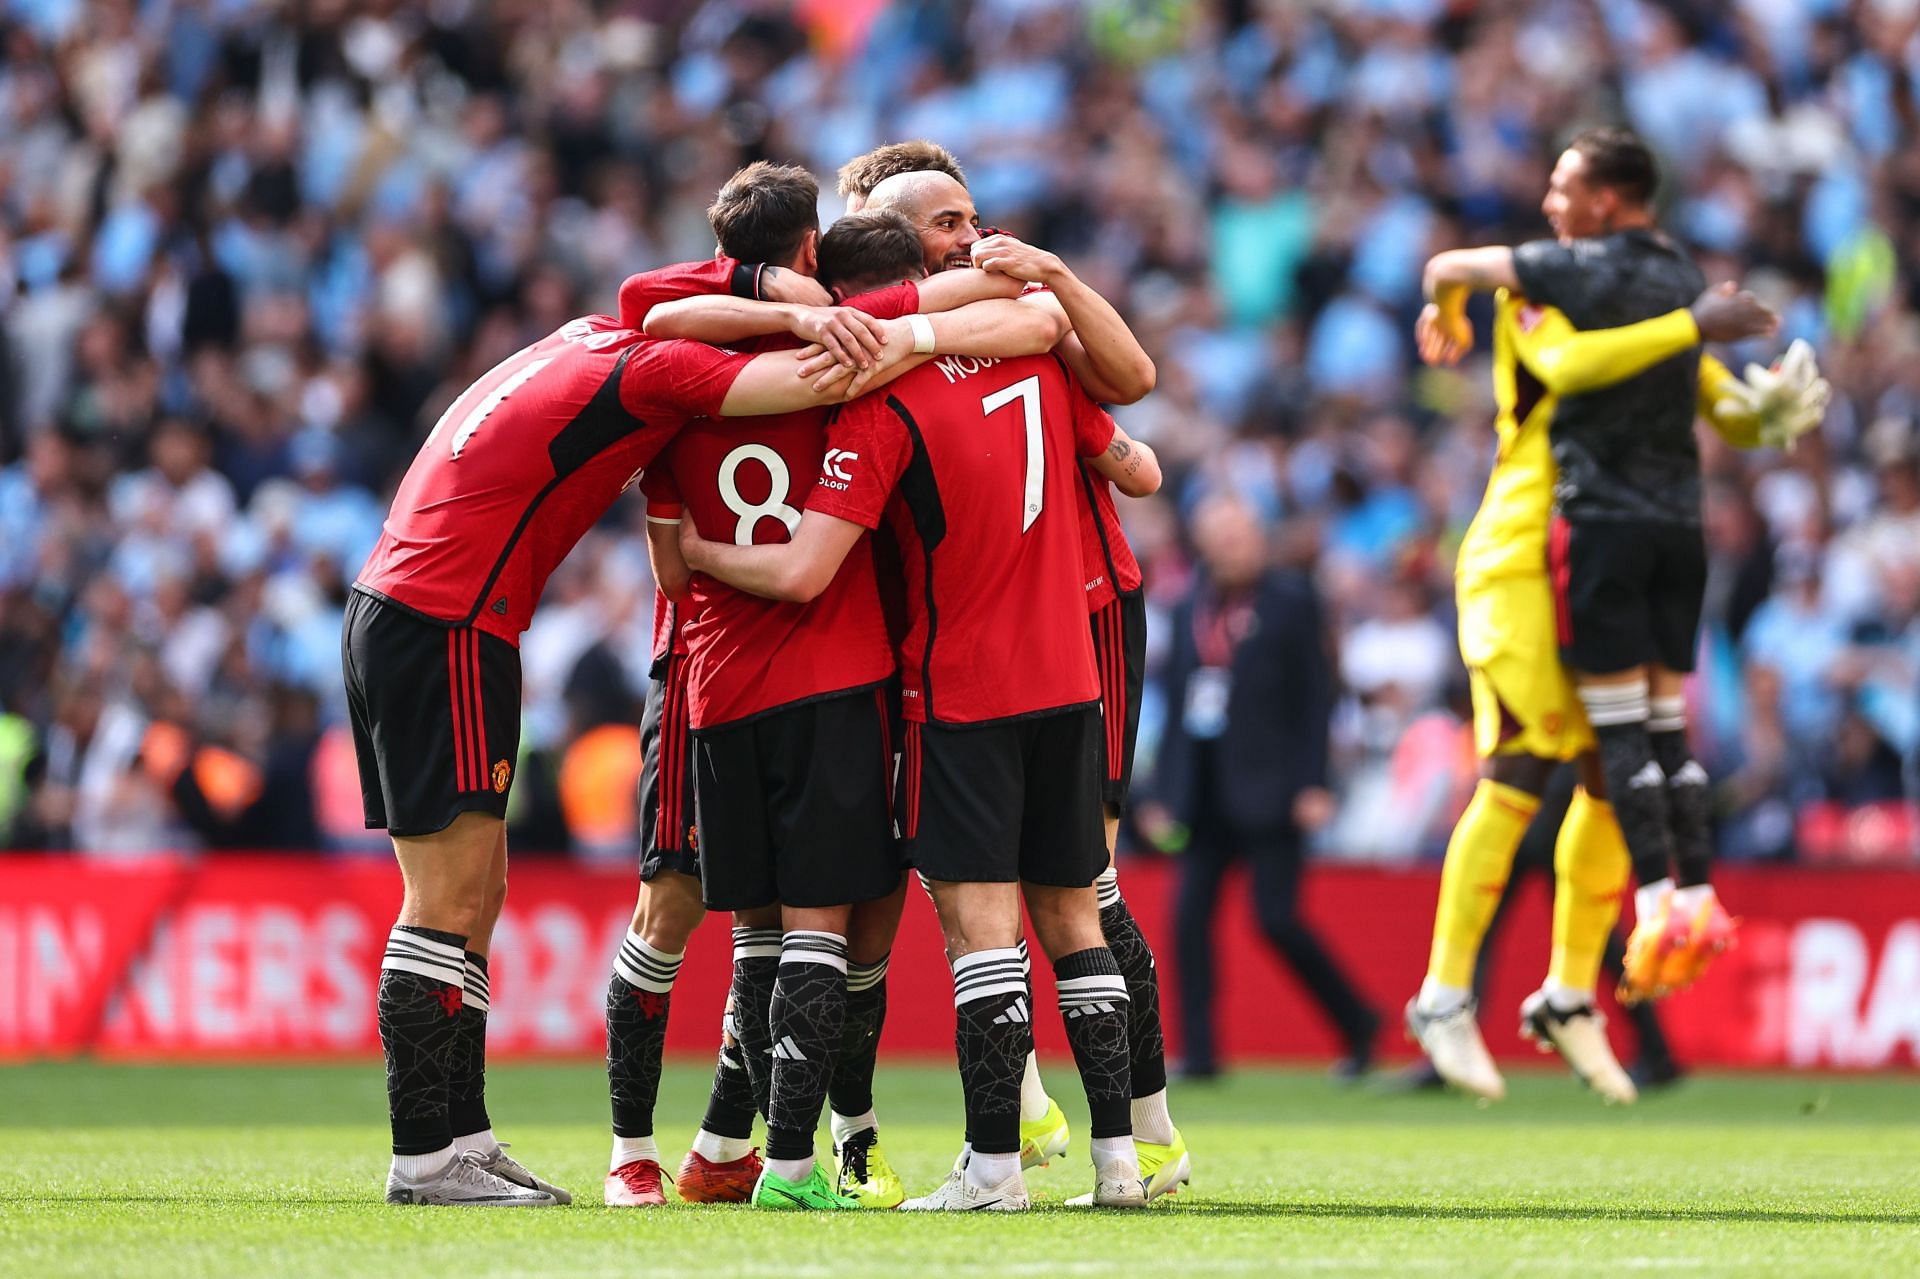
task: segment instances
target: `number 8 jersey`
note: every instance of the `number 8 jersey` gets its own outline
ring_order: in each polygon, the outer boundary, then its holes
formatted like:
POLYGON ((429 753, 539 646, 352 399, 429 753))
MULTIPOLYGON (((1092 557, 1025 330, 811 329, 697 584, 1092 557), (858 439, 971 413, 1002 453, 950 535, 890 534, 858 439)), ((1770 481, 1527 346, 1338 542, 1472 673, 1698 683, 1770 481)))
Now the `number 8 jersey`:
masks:
POLYGON ((807 508, 876 529, 884 515, 900 541, 909 623, 902 661, 903 712, 910 721, 962 724, 1040 714, 1093 704, 1099 694, 1087 609, 1077 492, 1077 457, 1100 455, 1113 441, 1114 424, 1057 358, 1049 355, 1003 360, 943 356, 839 410, 827 428, 828 459, 807 508))
MULTIPOLYGON (((877 686, 896 669, 879 597, 870 539, 861 539, 820 596, 807 605, 763 599, 696 573, 683 633, 686 650, 690 726, 696 730, 714 728, 802 702, 877 686)), ((827 409, 815 409, 783 415, 702 421, 687 428, 641 479, 650 521, 677 520, 685 510, 705 537, 743 545, 787 542, 819 478, 844 468, 825 448, 827 409)), ((908 283, 847 300, 847 304, 884 320, 917 310, 918 288, 908 283)), ((743 345, 757 351, 796 346, 785 334, 743 345)))

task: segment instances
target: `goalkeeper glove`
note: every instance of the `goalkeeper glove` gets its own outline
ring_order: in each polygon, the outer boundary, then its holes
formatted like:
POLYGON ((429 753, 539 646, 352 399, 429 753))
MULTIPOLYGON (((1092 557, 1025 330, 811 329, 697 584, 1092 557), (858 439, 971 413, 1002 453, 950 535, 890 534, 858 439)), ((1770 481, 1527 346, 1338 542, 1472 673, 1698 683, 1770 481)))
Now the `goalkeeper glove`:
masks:
POLYGON ((1729 425, 1753 429, 1762 447, 1791 450, 1799 437, 1821 425, 1831 392, 1829 383, 1820 376, 1812 347, 1802 339, 1795 339, 1779 362, 1770 368, 1748 363, 1743 379, 1727 383, 1716 405, 1716 414, 1729 425))

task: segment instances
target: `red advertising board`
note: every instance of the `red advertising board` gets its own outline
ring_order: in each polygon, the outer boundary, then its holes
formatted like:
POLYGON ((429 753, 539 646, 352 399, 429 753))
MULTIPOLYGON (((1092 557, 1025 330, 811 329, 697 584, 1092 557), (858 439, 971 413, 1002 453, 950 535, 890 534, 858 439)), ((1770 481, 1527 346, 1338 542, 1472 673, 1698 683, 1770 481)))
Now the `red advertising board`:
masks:
MULTIPOLYGON (((17 1059, 91 1052, 131 1058, 365 1055, 378 1051, 372 999, 384 940, 400 899, 398 876, 388 862, 274 855, 111 862, 39 856, 0 859, 0 1057, 17 1059)), ((1662 1006, 1678 1054, 1691 1065, 1873 1069, 1920 1063, 1920 875, 1909 871, 1724 869, 1721 894, 1744 919, 1740 945, 1697 987, 1662 1006)), ((603 1048, 602 1010, 608 967, 631 910, 632 872, 524 860, 514 868, 511 896, 494 945, 490 1042, 495 1055, 597 1055, 603 1048)), ((1383 1015, 1382 1054, 1405 1055, 1397 1014, 1423 971, 1438 874, 1432 869, 1390 870, 1327 865, 1307 876, 1305 912, 1383 1015)), ((1243 884, 1231 885, 1211 935, 1218 950, 1220 1047, 1227 1060, 1330 1058, 1338 1042, 1260 934, 1243 884)), ((952 1051, 951 991, 930 906, 915 892, 893 957, 886 1053, 937 1058, 952 1051)), ((1496 1055, 1521 1055, 1514 1011, 1545 972, 1550 918, 1545 883, 1523 890, 1499 941, 1483 1022, 1496 1055)), ((715 918, 697 934, 675 992, 669 1051, 704 1056, 714 1051, 727 981, 729 930, 715 918)), ((1178 865, 1156 861, 1125 866, 1122 886, 1159 954, 1170 1033, 1179 1051, 1170 911, 1178 865)), ((1035 1030, 1043 1053, 1066 1050, 1058 1018, 1038 1017, 1035 1030)), ((1036 1005, 1052 1003, 1044 962, 1035 966, 1036 1005)))

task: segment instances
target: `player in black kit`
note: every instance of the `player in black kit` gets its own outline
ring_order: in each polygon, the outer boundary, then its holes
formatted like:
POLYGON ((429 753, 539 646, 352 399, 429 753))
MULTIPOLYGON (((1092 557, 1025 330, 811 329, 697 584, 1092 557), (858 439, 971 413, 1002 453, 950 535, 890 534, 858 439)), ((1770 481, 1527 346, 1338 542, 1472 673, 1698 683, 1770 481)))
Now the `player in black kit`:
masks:
MULTIPOLYGON (((1700 512, 1701 478, 1694 426, 1699 388, 1699 349, 1695 347, 1613 385, 1560 399, 1550 430, 1557 475, 1549 557, 1562 653, 1596 735, 1604 777, 1637 873, 1636 921, 1620 989, 1627 1000, 1651 997, 1690 984, 1730 942, 1734 927, 1708 882, 1712 854, 1708 778, 1687 745, 1683 686, 1693 663, 1707 567, 1700 512)), ((1581 330, 1636 323, 1688 305, 1705 288, 1704 276, 1682 248, 1655 226, 1652 198, 1659 178, 1651 151, 1627 130, 1606 127, 1578 135, 1558 159, 1543 207, 1558 239, 1439 255, 1428 269, 1442 340, 1472 345, 1460 304, 1466 291, 1501 287, 1562 312, 1581 330)))

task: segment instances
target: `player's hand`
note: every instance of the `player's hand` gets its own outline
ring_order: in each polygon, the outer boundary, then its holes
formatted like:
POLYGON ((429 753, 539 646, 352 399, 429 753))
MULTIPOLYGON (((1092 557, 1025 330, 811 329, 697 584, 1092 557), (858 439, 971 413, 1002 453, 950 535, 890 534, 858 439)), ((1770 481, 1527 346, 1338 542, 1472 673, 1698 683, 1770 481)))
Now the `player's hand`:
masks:
POLYGON ((1454 366, 1474 349, 1473 328, 1464 313, 1450 313, 1432 302, 1423 308, 1416 324, 1416 342, 1421 361, 1433 366, 1454 366))
POLYGON ((817 280, 790 269, 768 265, 763 268, 759 282, 760 300, 814 307, 827 307, 833 304, 834 298, 817 280))
POLYGON ((1292 808, 1292 814, 1295 824, 1304 832, 1312 833, 1320 830, 1332 821, 1337 811, 1337 801, 1330 791, 1322 787, 1309 787, 1302 790, 1296 795, 1292 808))
POLYGON ((1188 833, 1173 817, 1170 811, 1160 803, 1149 801, 1137 805, 1133 813, 1134 828, 1153 848, 1164 853, 1175 853, 1183 851, 1188 840, 1188 833))
POLYGON ((790 332, 807 343, 819 346, 838 363, 853 368, 867 369, 879 357, 888 338, 883 323, 878 319, 852 307, 828 306, 824 307, 803 307, 796 310, 789 325, 790 332))
POLYGON ((981 269, 998 272, 1020 280, 1037 283, 1048 283, 1066 270, 1063 262, 1057 255, 1028 244, 1004 233, 997 233, 975 242, 970 248, 974 265, 981 269))
POLYGON ((1749 291, 1739 290, 1733 282, 1725 282, 1702 293, 1689 308, 1704 341, 1730 342, 1773 333, 1778 327, 1778 315, 1749 291))

